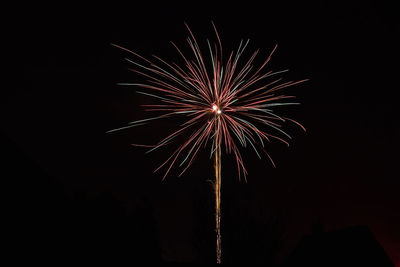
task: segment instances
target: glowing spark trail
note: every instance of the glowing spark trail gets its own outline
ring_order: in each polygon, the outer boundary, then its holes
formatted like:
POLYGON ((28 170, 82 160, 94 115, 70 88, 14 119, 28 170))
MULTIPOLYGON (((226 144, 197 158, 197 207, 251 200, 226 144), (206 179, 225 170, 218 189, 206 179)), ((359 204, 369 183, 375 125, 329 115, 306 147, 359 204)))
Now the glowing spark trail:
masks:
POLYGON ((108 131, 113 132, 138 126, 158 120, 179 117, 185 120, 177 129, 154 145, 136 145, 150 148, 148 152, 154 151, 175 141, 177 137, 187 133, 188 137, 178 147, 155 171, 165 168, 164 179, 174 165, 184 166, 179 177, 190 167, 201 148, 212 142, 210 158, 214 155, 215 178, 214 187, 216 200, 215 205, 216 212, 217 256, 217 263, 221 263, 221 234, 220 230, 221 214, 221 151, 224 147, 227 154, 233 154, 235 159, 239 178, 243 175, 245 181, 247 173, 239 147, 251 147, 260 159, 262 151, 275 168, 275 164, 265 148, 265 141, 269 142, 274 139, 289 145, 285 138, 291 139, 291 136, 282 129, 283 123, 289 122, 299 126, 305 131, 304 127, 297 121, 275 114, 274 109, 300 103, 285 101, 296 96, 277 94, 281 89, 301 83, 307 80, 284 82, 277 76, 289 70, 284 70, 273 72, 265 69, 277 47, 276 45, 261 66, 255 67, 253 63, 259 51, 255 51, 246 61, 241 59, 250 40, 240 42, 237 50, 230 53, 227 60, 223 61, 221 40, 216 28, 212 23, 219 45, 207 42, 209 57, 205 58, 193 33, 185 23, 189 33, 187 42, 193 54, 189 59, 175 43, 171 42, 184 62, 182 66, 175 63, 170 63, 155 55, 150 60, 124 47, 112 43, 112 45, 125 51, 134 56, 134 60, 126 58, 133 66, 130 70, 146 78, 147 83, 121 83, 121 85, 138 87, 145 89, 136 93, 158 100, 159 104, 144 105, 149 112, 158 112, 158 115, 140 120, 129 122, 127 126, 108 131))

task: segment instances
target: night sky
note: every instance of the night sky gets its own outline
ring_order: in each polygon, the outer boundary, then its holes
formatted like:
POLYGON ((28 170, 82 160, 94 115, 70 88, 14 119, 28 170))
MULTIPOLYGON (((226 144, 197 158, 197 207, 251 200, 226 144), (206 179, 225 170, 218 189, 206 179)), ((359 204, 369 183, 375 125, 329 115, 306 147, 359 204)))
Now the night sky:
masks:
POLYGON ((13 68, 17 73, 11 85, 3 88, 0 100, 2 153, 5 159, 2 178, 13 225, 17 226, 11 246, 17 248, 21 254, 39 258, 54 255, 61 259, 90 253, 94 259, 112 255, 135 262, 142 259, 161 262, 214 262, 214 247, 213 194, 209 180, 213 178, 213 162, 208 158, 209 150, 203 152, 189 170, 179 179, 174 171, 162 182, 162 172, 153 174, 153 170, 173 151, 167 148, 148 155, 143 148, 131 147, 130 143, 154 143, 178 126, 179 122, 172 120, 111 134, 105 132, 146 116, 139 106, 149 99, 135 94, 134 89, 120 86, 116 83, 144 81, 126 68, 130 66, 124 59, 128 54, 110 45, 116 43, 148 57, 155 54, 169 61, 182 63, 169 40, 184 48, 188 33, 183 23, 188 22, 203 50, 207 49, 206 38, 215 41, 211 20, 216 23, 226 52, 237 47, 241 39, 250 39, 249 52, 259 48, 261 55, 256 63, 261 64, 276 43, 278 48, 269 65, 270 70, 290 69, 284 80, 310 78, 309 82, 284 90, 297 96, 302 105, 281 110, 307 127, 306 133, 295 127, 286 128, 293 137, 290 148, 274 141, 267 147, 278 167, 274 169, 266 158, 259 160, 252 150, 242 150, 249 174, 247 183, 238 180, 235 163, 230 155, 222 155, 222 210, 223 262, 249 262, 274 264, 284 262, 302 238, 316 231, 328 232, 356 226, 367 226, 395 265, 400 267, 400 181, 398 172, 399 122, 397 108, 398 74, 399 22, 394 8, 378 1, 347 4, 339 4, 334 1, 316 4, 251 2, 223 4, 189 3, 178 5, 146 2, 127 5, 75 6, 27 6, 13 17, 13 22, 21 22, 12 30, 7 42, 13 47, 13 68), (38 245, 37 240, 44 240, 44 244, 38 245))

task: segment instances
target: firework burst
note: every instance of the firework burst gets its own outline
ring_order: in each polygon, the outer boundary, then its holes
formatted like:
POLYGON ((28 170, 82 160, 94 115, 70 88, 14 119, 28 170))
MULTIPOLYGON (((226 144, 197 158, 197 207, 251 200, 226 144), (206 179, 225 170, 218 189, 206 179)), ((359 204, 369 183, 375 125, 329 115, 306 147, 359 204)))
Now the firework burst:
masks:
POLYGON ((145 145, 151 152, 167 145, 183 134, 188 136, 178 147, 155 171, 165 168, 163 179, 167 176, 173 166, 178 164, 182 169, 179 176, 183 174, 191 165, 202 147, 206 147, 210 144, 210 157, 214 157, 215 179, 217 250, 217 263, 221 262, 220 206, 221 200, 221 151, 225 150, 226 154, 233 154, 236 162, 239 179, 243 176, 246 181, 247 171, 239 147, 251 147, 260 159, 263 152, 275 167, 275 164, 265 148, 265 144, 273 139, 280 141, 289 146, 287 139, 292 139, 282 128, 284 122, 291 122, 306 130, 301 124, 292 119, 277 115, 273 110, 282 106, 295 105, 300 103, 291 101, 295 96, 279 94, 281 89, 301 83, 307 80, 283 82, 279 75, 289 70, 274 71, 264 69, 278 46, 274 47, 267 58, 259 67, 255 67, 253 63, 259 51, 255 51, 247 60, 241 59, 250 40, 240 42, 236 51, 232 51, 224 62, 221 40, 216 28, 212 22, 217 39, 217 43, 212 44, 207 40, 208 52, 204 56, 194 35, 186 23, 189 34, 187 42, 192 52, 190 57, 184 53, 175 43, 171 42, 179 55, 183 59, 184 65, 170 63, 155 55, 150 60, 124 47, 115 44, 111 44, 133 55, 134 59, 125 59, 134 66, 129 70, 137 73, 146 78, 146 83, 121 83, 120 85, 133 86, 145 89, 136 93, 155 99, 160 103, 145 105, 145 111, 156 112, 156 116, 131 122, 126 126, 107 132, 113 132, 168 118, 179 117, 185 120, 177 129, 154 145, 150 146, 145 145))

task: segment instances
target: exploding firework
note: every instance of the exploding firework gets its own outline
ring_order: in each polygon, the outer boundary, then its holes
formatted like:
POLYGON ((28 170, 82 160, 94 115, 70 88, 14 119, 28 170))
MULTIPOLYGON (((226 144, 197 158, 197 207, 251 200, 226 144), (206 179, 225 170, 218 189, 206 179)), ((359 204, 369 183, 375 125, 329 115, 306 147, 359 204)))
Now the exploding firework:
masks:
POLYGON ((207 39, 208 55, 204 56, 194 35, 186 23, 189 34, 187 42, 192 52, 190 57, 184 53, 175 43, 171 42, 184 63, 183 65, 168 62, 157 56, 153 55, 152 59, 146 58, 124 47, 114 44, 112 45, 125 51, 134 56, 134 60, 125 58, 134 67, 129 69, 146 78, 146 83, 121 83, 121 85, 132 86, 145 89, 136 93, 155 99, 160 103, 144 105, 149 112, 157 112, 156 116, 130 122, 126 126, 108 131, 112 132, 134 127, 159 120, 179 117, 185 120, 177 129, 155 144, 150 146, 149 153, 169 144, 185 133, 188 135, 178 147, 155 171, 165 168, 163 179, 167 176, 173 166, 178 165, 183 168, 178 176, 181 176, 191 165, 202 147, 206 147, 210 143, 210 157, 214 157, 215 180, 214 185, 215 192, 216 226, 217 240, 216 244, 217 262, 221 263, 221 239, 220 226, 221 214, 220 210, 221 200, 221 152, 223 148, 227 154, 233 154, 235 159, 239 178, 243 177, 246 181, 247 171, 239 147, 251 147, 260 159, 263 152, 275 168, 275 164, 265 148, 266 143, 274 139, 289 145, 286 140, 292 137, 282 129, 283 123, 288 122, 296 124, 305 131, 304 127, 298 122, 292 119, 277 115, 273 109, 283 106, 300 104, 289 100, 296 96, 278 94, 281 89, 301 83, 307 80, 283 82, 278 76, 289 70, 274 71, 264 69, 278 46, 274 47, 264 62, 259 67, 255 67, 253 63, 259 51, 255 51, 246 61, 241 59, 250 41, 241 41, 236 51, 232 51, 224 62, 221 40, 215 25, 212 23, 218 43, 211 44, 207 39))

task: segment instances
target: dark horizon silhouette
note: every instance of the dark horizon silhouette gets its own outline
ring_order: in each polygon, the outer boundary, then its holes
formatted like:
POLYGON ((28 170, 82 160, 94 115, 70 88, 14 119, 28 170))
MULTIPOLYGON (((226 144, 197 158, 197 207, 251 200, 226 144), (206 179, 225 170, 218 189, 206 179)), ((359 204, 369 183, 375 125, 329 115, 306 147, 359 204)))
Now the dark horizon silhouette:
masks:
MULTIPOLYGON (((131 264, 143 263, 148 264, 176 264, 180 263, 213 264, 215 260, 212 202, 212 193, 207 184, 195 190, 196 197, 194 208, 192 236, 187 245, 192 247, 194 256, 191 261, 168 260, 168 247, 162 247, 160 231, 151 201, 144 196, 139 197, 135 207, 130 207, 122 201, 117 199, 109 190, 94 194, 77 190, 71 195, 67 195, 62 185, 40 169, 38 165, 22 155, 21 151, 9 141, 3 146, 9 157, 9 163, 19 164, 23 169, 11 164, 7 166, 13 178, 30 177, 31 183, 19 200, 19 207, 24 206, 13 219, 17 227, 14 238, 18 240, 24 240, 24 244, 17 244, 19 253, 32 260, 59 261, 116 261, 131 264)), ((232 195, 224 200, 224 214, 223 241, 224 247, 223 264, 264 264, 283 267, 298 266, 394 266, 390 259, 367 226, 351 227, 325 233, 322 221, 318 217, 311 226, 313 234, 303 236, 293 250, 282 258, 281 251, 286 231, 284 217, 274 211, 263 219, 250 216, 248 208, 240 203, 232 195)))

